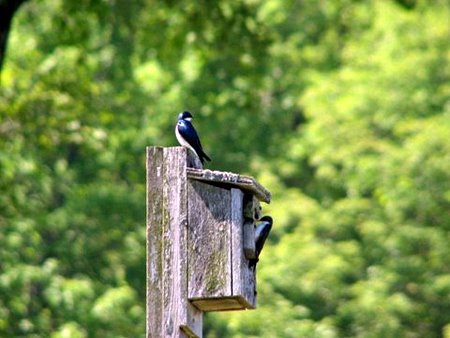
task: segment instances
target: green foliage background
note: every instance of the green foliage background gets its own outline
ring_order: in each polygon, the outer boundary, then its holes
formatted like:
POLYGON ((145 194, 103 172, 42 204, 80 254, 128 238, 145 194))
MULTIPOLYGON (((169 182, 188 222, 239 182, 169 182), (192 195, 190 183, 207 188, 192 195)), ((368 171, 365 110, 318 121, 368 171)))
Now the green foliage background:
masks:
POLYGON ((276 219, 272 235, 258 267, 258 310, 207 315, 205 337, 450 337, 450 4, 445 0, 334 0, 222 0, 218 1, 70 0, 28 0, 15 18, 0 89, 0 337, 142 337, 145 330, 145 145, 176 145, 173 130, 178 111, 192 110, 206 150, 214 158, 210 168, 252 174, 273 192, 273 203, 264 209, 276 219))

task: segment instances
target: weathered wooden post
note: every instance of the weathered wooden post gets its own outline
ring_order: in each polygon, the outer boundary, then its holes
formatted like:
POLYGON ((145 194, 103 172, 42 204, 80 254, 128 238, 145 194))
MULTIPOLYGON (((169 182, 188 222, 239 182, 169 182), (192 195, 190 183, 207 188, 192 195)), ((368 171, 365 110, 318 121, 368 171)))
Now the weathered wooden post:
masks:
POLYGON ((231 173, 201 169, 200 163, 185 148, 179 147, 166 148, 160 147, 147 147, 147 338, 172 337, 202 337, 202 313, 208 311, 238 310, 256 308, 256 283, 255 270, 249 267, 248 260, 254 256, 254 223, 260 216, 259 201, 270 202, 270 193, 252 178, 231 173))

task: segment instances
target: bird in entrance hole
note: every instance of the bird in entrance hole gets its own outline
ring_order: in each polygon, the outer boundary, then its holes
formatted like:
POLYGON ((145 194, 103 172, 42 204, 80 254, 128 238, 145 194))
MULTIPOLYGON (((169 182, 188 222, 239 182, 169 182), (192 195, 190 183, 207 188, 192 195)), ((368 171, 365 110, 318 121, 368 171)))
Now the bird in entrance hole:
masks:
POLYGON ((266 240, 267 239, 272 227, 273 221, 272 217, 268 216, 264 216, 259 220, 259 224, 255 227, 255 254, 256 258, 249 260, 249 268, 255 268, 257 263, 259 260, 259 256, 262 250, 266 240))
POLYGON ((203 165, 206 160, 211 161, 208 155, 204 152, 198 135, 194 127, 191 122, 192 118, 192 113, 185 111, 179 114, 177 123, 175 129, 175 134, 178 141, 181 145, 191 150, 200 160, 203 165))

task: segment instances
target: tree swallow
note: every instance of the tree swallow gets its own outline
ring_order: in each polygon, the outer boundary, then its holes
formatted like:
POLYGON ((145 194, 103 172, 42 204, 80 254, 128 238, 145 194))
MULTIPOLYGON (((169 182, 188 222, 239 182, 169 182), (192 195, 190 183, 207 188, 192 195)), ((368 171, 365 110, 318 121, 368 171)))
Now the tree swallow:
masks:
POLYGON ((183 146, 193 151, 195 155, 199 158, 203 165, 205 160, 212 161, 205 152, 204 152, 197 133, 194 127, 191 122, 192 116, 190 112, 186 111, 179 114, 178 119, 175 130, 176 137, 179 143, 183 146))
POLYGON ((249 259, 249 267, 254 268, 259 260, 259 256, 265 243, 266 239, 267 239, 272 227, 273 221, 272 217, 268 216, 263 216, 259 221, 261 222, 256 226, 255 233, 255 253, 256 259, 249 259))

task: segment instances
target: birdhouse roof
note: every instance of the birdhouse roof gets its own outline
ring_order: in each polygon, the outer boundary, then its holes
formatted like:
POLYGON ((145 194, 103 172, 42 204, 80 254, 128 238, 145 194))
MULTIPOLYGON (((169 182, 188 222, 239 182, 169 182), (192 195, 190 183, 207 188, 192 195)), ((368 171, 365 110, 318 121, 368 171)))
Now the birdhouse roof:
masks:
POLYGON ((229 172, 216 171, 191 168, 187 167, 187 175, 188 179, 198 180, 212 184, 229 188, 237 188, 251 193, 260 201, 270 203, 271 197, 271 193, 252 177, 229 172))

